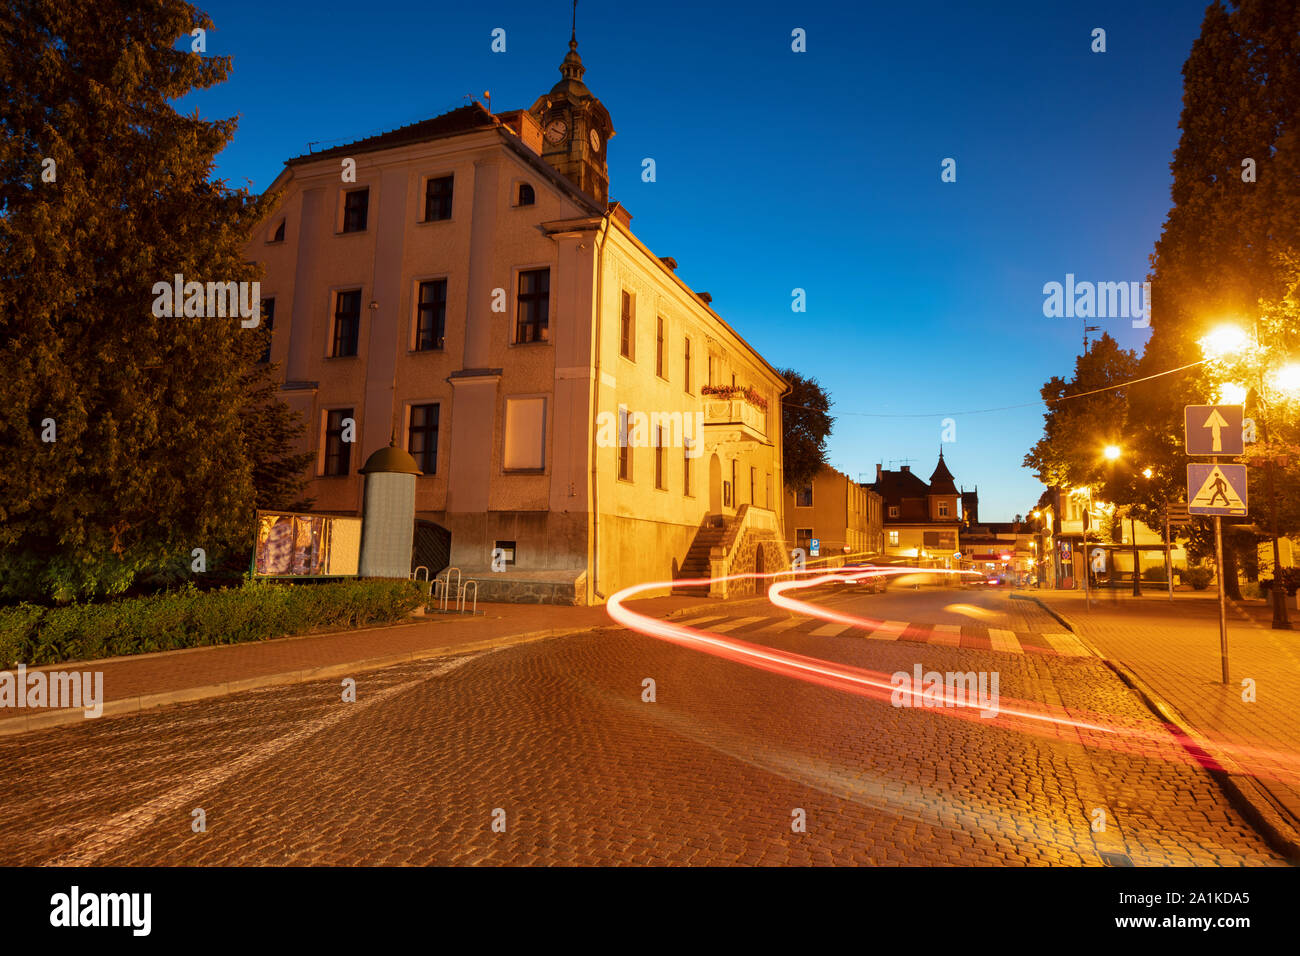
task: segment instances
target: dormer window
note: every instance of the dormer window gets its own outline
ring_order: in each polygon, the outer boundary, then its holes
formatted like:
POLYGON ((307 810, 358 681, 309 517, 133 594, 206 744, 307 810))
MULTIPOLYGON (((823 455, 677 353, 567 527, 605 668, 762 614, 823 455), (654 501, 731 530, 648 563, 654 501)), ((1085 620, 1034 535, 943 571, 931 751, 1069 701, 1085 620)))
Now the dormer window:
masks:
POLYGON ((528 183, 519 183, 517 206, 527 206, 535 204, 536 201, 534 188, 528 183))
POLYGON ((286 225, 284 220, 281 220, 276 228, 272 237, 271 242, 284 242, 286 225))

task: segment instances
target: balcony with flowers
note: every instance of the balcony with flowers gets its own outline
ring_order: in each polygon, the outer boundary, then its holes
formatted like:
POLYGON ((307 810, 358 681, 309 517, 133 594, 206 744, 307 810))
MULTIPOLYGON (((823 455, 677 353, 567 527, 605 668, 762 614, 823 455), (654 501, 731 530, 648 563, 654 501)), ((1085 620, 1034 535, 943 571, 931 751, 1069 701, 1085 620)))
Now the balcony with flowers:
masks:
POLYGON ((735 429, 737 439, 764 442, 768 440, 768 399, 751 386, 708 385, 701 388, 701 393, 704 403, 704 422, 706 429, 735 429))

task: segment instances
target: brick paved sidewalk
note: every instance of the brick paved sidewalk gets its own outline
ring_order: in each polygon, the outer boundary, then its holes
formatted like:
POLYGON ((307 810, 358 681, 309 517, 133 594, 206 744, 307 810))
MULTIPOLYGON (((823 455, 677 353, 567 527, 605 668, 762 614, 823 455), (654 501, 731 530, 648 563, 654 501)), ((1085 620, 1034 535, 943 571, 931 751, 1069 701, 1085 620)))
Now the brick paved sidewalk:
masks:
MULTIPOLYGON (((398 625, 275 639, 269 641, 205 647, 32 668, 27 671, 103 672, 104 715, 127 713, 179 701, 203 699, 275 684, 286 684, 349 674, 406 661, 509 643, 529 641, 602 626, 615 626, 603 606, 589 607, 479 603, 480 615, 434 614, 398 625)), ((626 602, 628 607, 656 617, 678 616, 694 611, 741 608, 754 598, 724 601, 692 596, 671 596, 626 602)), ((52 708, 30 709, 0 708, 0 734, 19 733, 83 719, 79 710, 52 708)))
MULTIPOLYGON (((1248 802, 1280 840, 1300 848, 1300 654, 1300 631, 1271 630, 1271 610, 1265 601, 1230 602, 1228 609, 1229 684, 1222 683, 1217 598, 1177 594, 1173 603, 1161 592, 1137 598, 1104 591, 1088 610, 1082 592, 1024 591, 1067 621, 1081 638, 1133 680, 1134 684, 1195 738, 1223 766, 1225 788, 1248 802), (1243 701, 1243 681, 1254 680, 1256 700, 1243 701)), ((1300 628, 1300 613, 1292 612, 1294 622, 1300 628)))

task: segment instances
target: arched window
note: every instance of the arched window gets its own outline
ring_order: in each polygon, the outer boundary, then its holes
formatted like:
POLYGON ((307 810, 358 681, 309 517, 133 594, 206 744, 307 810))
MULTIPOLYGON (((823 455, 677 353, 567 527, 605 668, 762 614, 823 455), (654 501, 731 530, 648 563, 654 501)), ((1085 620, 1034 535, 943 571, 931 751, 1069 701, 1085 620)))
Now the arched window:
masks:
POLYGON ((535 192, 533 187, 527 183, 522 183, 519 185, 518 200, 518 205, 523 206, 535 204, 535 192))

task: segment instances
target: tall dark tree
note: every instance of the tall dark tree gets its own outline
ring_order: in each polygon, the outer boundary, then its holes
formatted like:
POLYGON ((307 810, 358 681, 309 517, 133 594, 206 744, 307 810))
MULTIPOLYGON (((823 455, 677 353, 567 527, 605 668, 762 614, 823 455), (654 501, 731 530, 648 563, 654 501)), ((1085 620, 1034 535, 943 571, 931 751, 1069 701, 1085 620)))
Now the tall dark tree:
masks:
POLYGON ((826 463, 826 440, 833 426, 833 419, 829 413, 831 398, 814 378, 803 376, 791 369, 783 369, 778 372, 791 385, 791 392, 782 399, 783 461, 785 487, 792 491, 810 482, 826 463))
MULTIPOLYGON (((1229 6, 1216 0, 1207 9, 1200 34, 1185 65, 1181 136, 1172 164, 1172 207, 1152 259, 1152 333, 1142 358, 1142 371, 1148 375, 1202 360, 1199 341, 1218 324, 1231 320, 1257 339, 1258 345, 1241 363, 1200 366, 1176 376, 1165 376, 1133 388, 1131 416, 1163 471, 1179 472, 1186 461, 1182 446, 1182 406, 1216 401, 1225 380, 1255 388, 1266 356, 1295 355, 1300 336, 1296 298, 1300 261, 1298 193, 1300 189, 1297 118, 1300 114, 1300 6, 1292 0, 1242 0, 1229 6)), ((1265 491, 1269 480, 1282 487, 1295 481, 1296 457, 1287 453, 1288 414, 1280 396, 1266 407, 1255 393, 1248 411, 1273 426, 1249 455, 1252 514, 1272 523, 1265 491)), ((1253 548, 1253 542, 1236 535, 1225 537, 1227 571, 1235 567, 1237 543, 1253 548)), ((1236 588, 1235 574, 1224 575, 1230 588, 1236 588)))
POLYGON ((242 249, 267 203, 213 178, 214 158, 234 134, 235 122, 180 115, 171 104, 179 97, 225 80, 231 61, 194 51, 213 26, 208 16, 181 0, 0 0, 0 369, 0 596, 68 598, 121 592, 139 575, 203 548, 211 555, 249 536, 259 474, 272 495, 293 495, 279 467, 290 459, 288 421, 258 380, 265 331, 243 328, 239 318, 155 318, 153 286, 180 274, 189 282, 252 282, 260 277, 242 249))

